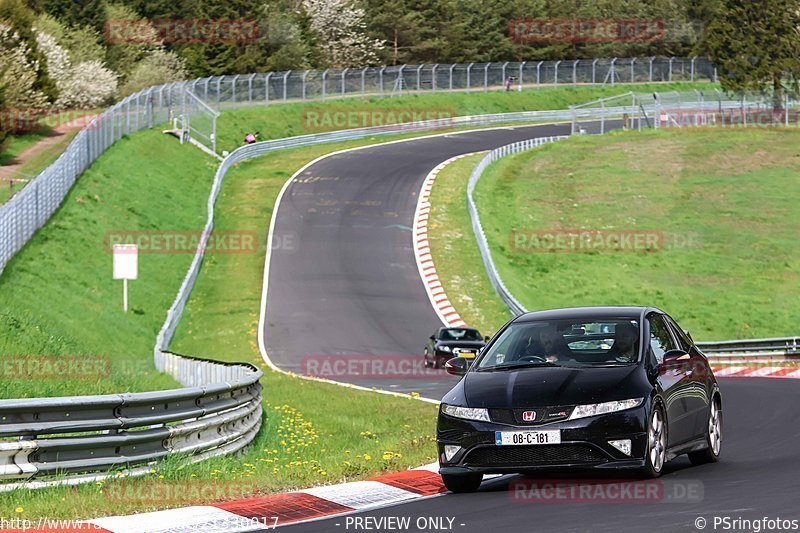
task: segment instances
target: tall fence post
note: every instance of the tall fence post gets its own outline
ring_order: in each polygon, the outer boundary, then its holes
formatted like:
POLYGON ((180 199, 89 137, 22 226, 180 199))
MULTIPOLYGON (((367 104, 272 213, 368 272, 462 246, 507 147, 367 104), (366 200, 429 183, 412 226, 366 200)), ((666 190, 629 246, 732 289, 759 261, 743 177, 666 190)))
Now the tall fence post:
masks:
POLYGON ((361 94, 365 94, 366 90, 366 73, 369 67, 365 67, 361 72, 361 94))
POLYGON ((610 75, 611 85, 614 86, 615 84, 616 73, 615 66, 617 59, 615 56, 611 61, 609 75, 610 75))
POLYGON ((469 63, 467 67, 466 87, 467 91, 468 89, 469 91, 471 82, 470 78, 470 74, 471 68, 472 67, 474 63, 469 63))
POLYGON ((347 73, 349 69, 348 68, 344 68, 341 75, 341 92, 342 96, 345 96, 346 92, 346 73, 347 73))
POLYGON ((290 70, 285 73, 285 74, 283 78, 283 100, 284 102, 288 100, 288 78, 292 71, 290 70))

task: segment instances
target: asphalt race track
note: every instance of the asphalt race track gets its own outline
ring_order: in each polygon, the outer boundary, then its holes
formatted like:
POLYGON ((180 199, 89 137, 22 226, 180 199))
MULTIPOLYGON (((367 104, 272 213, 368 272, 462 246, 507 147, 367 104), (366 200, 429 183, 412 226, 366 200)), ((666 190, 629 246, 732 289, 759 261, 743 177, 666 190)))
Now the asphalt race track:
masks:
MULTIPOLYGON (((371 147, 328 157, 310 166, 289 185, 278 208, 269 276, 264 337, 269 358, 280 368, 302 374, 310 373, 307 361, 324 356, 394 356, 402 358, 421 356, 426 340, 442 324, 432 308, 420 278, 413 252, 411 226, 421 185, 428 172, 439 163, 460 154, 490 149, 521 140, 570 133, 571 124, 544 125, 476 131, 371 147)), ((380 389, 414 392, 439 400, 458 380, 439 371, 433 379, 399 376, 361 378, 357 375, 337 376, 337 380, 380 389)), ((587 123, 584 128, 597 131, 600 125, 587 123)), ((620 124, 606 122, 606 129, 620 124)))
MULTIPOLYGON (((800 424, 800 404, 792 400, 800 395, 800 381, 791 379, 747 378, 720 379, 724 417, 722 457, 719 463, 693 467, 684 456, 666 464, 664 475, 656 481, 636 481, 675 488, 677 495, 683 487, 696 492, 699 487, 700 500, 692 503, 666 501, 657 503, 578 503, 513 501, 508 482, 527 479, 520 476, 506 477, 484 483, 478 493, 435 497, 355 515, 365 517, 412 517, 411 524, 418 517, 452 517, 455 532, 520 531, 606 531, 698 531, 694 521, 702 516, 706 521, 705 531, 714 531, 713 517, 725 517, 758 520, 764 518, 800 519, 800 507, 797 502, 800 485, 797 466, 800 462, 800 424)), ((358 531, 341 517, 287 527, 292 533, 358 531)), ((585 480, 599 477, 576 472, 571 478, 585 480)), ((715 531, 724 531, 720 523, 715 531)), ((412 526, 408 531, 421 531, 412 526)))
MULTIPOLYGON (((304 357, 324 355, 420 355, 426 339, 440 324, 422 285, 413 254, 410 228, 422 180, 434 166, 455 155, 492 148, 522 139, 568 133, 569 124, 501 129, 450 135, 373 147, 326 158, 310 166, 286 191, 277 214, 274 236, 289 235, 294 246, 274 249, 271 259, 264 342, 272 362, 285 370, 302 371, 304 357)), ((692 467, 684 456, 668 463, 660 480, 635 482, 658 486, 659 502, 513 501, 509 485, 529 478, 508 475, 485 482, 477 494, 437 496, 349 516, 377 519, 410 517, 410 528, 379 527, 380 521, 358 529, 343 516, 286 527, 292 532, 349 531, 699 531, 695 521, 703 517, 706 531, 725 531, 721 524, 714 528, 714 518, 761 520, 765 518, 799 519, 800 415, 800 381, 791 379, 721 378, 724 418, 722 460, 717 464, 692 467), (416 527, 416 518, 453 518, 452 528, 416 527)), ((338 380, 391 390, 414 391, 438 400, 457 380, 443 373, 434 379, 362 379, 352 376, 338 380)), ((583 473, 557 476, 563 481, 582 480, 602 485, 601 480, 626 480, 612 473, 583 473)))

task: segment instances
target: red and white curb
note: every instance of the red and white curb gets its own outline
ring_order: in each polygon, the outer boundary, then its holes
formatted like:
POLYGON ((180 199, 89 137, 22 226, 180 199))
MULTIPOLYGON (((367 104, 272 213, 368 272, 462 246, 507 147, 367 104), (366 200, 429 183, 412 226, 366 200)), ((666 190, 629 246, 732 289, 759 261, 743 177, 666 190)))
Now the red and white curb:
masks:
MULTIPOLYGON (((446 491, 438 471, 438 464, 434 463, 422 467, 401 472, 381 475, 368 480, 312 488, 294 492, 255 497, 241 500, 208 505, 203 505, 123 516, 104 517, 74 524, 71 528, 59 527, 48 531, 87 531, 118 533, 143 533, 240 532, 269 529, 284 525, 321 519, 376 508, 440 494, 446 491)), ((47 531, 48 529, 32 527, 25 531, 47 531)))
POLYGON ((712 371, 716 377, 758 377, 779 378, 800 379, 800 369, 796 366, 754 366, 732 365, 716 365, 712 363, 712 371))
POLYGON ((430 196, 434 182, 439 172, 452 162, 473 154, 469 153, 456 156, 441 163, 428 173, 424 181, 419 195, 413 223, 413 244, 415 256, 420 275, 431 303, 439 318, 446 327, 466 327, 467 325, 452 305, 447 296, 437 273, 431 252, 428 236, 428 222, 431 209, 430 196))

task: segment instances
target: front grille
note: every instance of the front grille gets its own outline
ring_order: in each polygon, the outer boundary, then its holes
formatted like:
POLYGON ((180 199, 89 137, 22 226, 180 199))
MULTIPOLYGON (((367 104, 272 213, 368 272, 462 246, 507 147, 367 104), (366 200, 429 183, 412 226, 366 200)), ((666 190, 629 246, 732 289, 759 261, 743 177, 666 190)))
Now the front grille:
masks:
POLYGON ((515 446, 502 446, 484 447, 473 450, 465 457, 464 465, 475 466, 531 466, 604 462, 607 459, 605 455, 591 446, 583 445, 565 445, 515 446))
POLYGON ((505 409, 489 409, 490 418, 493 422, 514 425, 538 425, 567 419, 572 411, 573 407, 549 407, 551 408, 505 409), (536 414, 535 420, 530 422, 522 420, 524 411, 534 411, 536 414))
POLYGON ((495 442, 495 438, 494 433, 480 432, 466 432, 457 429, 455 430, 446 430, 437 432, 437 440, 444 442, 454 442, 459 443, 461 447, 468 448, 480 444, 489 444, 495 442))

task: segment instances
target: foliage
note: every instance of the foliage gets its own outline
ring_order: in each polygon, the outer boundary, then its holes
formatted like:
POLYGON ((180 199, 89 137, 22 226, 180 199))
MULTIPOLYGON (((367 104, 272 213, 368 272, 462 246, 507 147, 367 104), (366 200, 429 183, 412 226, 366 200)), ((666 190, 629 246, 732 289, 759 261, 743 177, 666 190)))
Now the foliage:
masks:
POLYGON ((179 81, 187 78, 187 72, 183 61, 177 54, 159 48, 137 63, 135 67, 120 90, 120 96, 125 96, 151 86, 179 81))
POLYGON ((41 90, 37 90, 39 66, 30 50, 28 43, 21 39, 18 33, 8 26, 0 24, 0 85, 3 89, 6 107, 14 109, 31 110, 45 108, 48 103, 48 98, 41 90))
POLYGON ((327 67, 341 67, 356 66, 376 63, 378 59, 377 52, 383 48, 382 40, 369 37, 365 32, 366 25, 364 9, 356 6, 349 0, 303 0, 303 6, 308 13, 311 27, 318 39, 318 45, 323 65, 327 67))
POLYGON ((117 85, 117 77, 115 73, 104 66, 102 62, 97 60, 90 60, 73 65, 70 60, 68 52, 57 43, 54 37, 41 32, 36 36, 39 46, 47 58, 50 75, 55 81, 59 94, 56 106, 60 108, 94 108, 109 103, 116 93, 117 85))
POLYGON ((767 4, 743 0, 724 0, 719 11, 709 27, 709 32, 705 43, 712 58, 717 65, 723 88, 731 90, 753 90, 771 93, 779 107, 786 87, 797 93, 800 74, 800 0, 772 0, 767 4))

